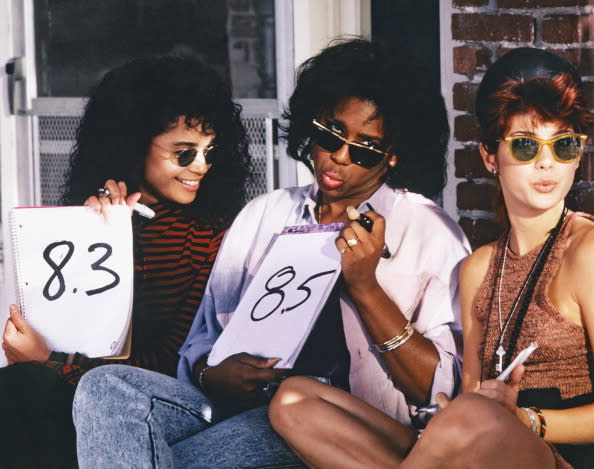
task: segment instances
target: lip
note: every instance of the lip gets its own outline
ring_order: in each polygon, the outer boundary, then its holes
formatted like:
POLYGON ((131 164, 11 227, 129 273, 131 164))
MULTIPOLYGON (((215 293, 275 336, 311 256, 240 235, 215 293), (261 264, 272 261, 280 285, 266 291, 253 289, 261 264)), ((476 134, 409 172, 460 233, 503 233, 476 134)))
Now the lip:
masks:
POLYGON ((540 180, 532 184, 533 188, 538 192, 543 193, 548 193, 553 191, 557 186, 557 182, 550 180, 540 180))
POLYGON ((344 180, 336 172, 330 171, 323 171, 321 174, 320 181, 323 186, 329 189, 335 189, 339 187, 344 184, 344 180))
POLYGON ((196 191, 199 189, 201 180, 190 179, 176 178, 175 179, 187 190, 192 191, 196 191))

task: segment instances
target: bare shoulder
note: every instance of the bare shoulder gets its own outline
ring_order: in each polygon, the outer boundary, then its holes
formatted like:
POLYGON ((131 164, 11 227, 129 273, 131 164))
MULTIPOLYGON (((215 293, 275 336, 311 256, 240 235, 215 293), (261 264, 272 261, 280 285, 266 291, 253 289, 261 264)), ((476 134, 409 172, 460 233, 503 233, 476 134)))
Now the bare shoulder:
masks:
POLYGON ((559 274, 559 280, 564 289, 573 297, 579 306, 582 313, 589 310, 594 314, 594 302, 589 308, 585 305, 593 302, 594 298, 591 291, 594 291, 594 222, 584 217, 576 217, 571 226, 559 274))
POLYGON ((475 282, 479 283, 483 278, 486 275, 491 257, 495 248, 495 243, 490 243, 477 249, 463 261, 460 274, 461 281, 475 282))
POLYGON ((594 265, 594 221, 587 218, 579 216, 575 220, 571 227, 566 248, 565 257, 565 261, 577 275, 582 275, 586 273, 581 269, 585 269, 590 273, 594 265))
POLYGON ((594 222, 584 217, 579 217, 573 222, 569 235, 562 266, 565 277, 562 281, 565 289, 575 301, 579 310, 582 325, 588 332, 590 343, 594 343, 594 226, 594 222))
POLYGON ((490 243, 479 248, 464 260, 461 266, 459 276, 461 298, 464 303, 468 302, 469 305, 473 301, 480 286, 487 273, 490 260, 494 250, 495 243, 490 243))

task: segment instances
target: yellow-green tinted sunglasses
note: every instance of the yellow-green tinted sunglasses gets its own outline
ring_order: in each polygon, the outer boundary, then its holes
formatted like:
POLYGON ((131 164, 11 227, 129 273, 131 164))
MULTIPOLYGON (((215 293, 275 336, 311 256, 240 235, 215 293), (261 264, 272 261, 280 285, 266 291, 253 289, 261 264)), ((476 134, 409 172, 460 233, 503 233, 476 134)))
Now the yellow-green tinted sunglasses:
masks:
POLYGON ((538 157, 544 145, 549 145, 555 160, 561 163, 569 163, 581 157, 583 153, 585 142, 589 136, 582 134, 564 134, 553 138, 545 140, 535 137, 522 135, 505 137, 499 141, 506 142, 510 155, 518 162, 524 164, 530 163, 538 157))

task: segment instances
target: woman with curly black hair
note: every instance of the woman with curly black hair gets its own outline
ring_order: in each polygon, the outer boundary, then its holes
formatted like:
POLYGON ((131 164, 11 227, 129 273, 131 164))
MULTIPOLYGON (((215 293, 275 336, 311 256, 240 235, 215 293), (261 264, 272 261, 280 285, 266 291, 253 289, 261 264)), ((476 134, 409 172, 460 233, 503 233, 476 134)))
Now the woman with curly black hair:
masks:
POLYGON ((134 213, 133 223, 135 276, 131 355, 125 360, 89 359, 79 354, 70 355, 49 349, 43 337, 31 328, 13 304, 3 338, 3 346, 10 366, 0 371, 2 467, 68 467, 76 465, 75 438, 71 416, 72 398, 79 379, 88 369, 111 363, 134 365, 174 376, 178 359, 177 352, 188 331, 200 303, 209 274, 225 231, 243 204, 250 160, 247 150, 247 138, 239 116, 240 107, 232 101, 229 89, 216 72, 197 60, 187 57, 161 57, 136 60, 108 72, 91 95, 79 125, 63 198, 65 204, 85 204, 107 213, 113 204, 127 204, 132 208, 138 200, 156 212, 151 220, 134 213))
POLYGON ((374 103, 374 118, 382 117, 383 131, 382 145, 398 157, 397 165, 389 165, 382 181, 390 187, 415 192, 430 198, 437 196, 445 186, 446 155, 449 136, 449 129, 443 98, 428 76, 429 72, 416 64, 414 57, 401 47, 390 47, 380 43, 356 39, 337 43, 320 54, 309 59, 300 66, 298 73, 299 78, 284 117, 291 123, 286 130, 289 154, 313 171, 311 160, 312 148, 312 119, 335 108, 345 97, 352 96, 374 103))
POLYGON ((316 182, 305 187, 281 189, 255 199, 244 208, 228 231, 191 330, 181 350, 177 382, 168 377, 129 367, 101 367, 85 375, 75 397, 74 416, 78 434, 79 461, 82 468, 112 468, 114 459, 123 467, 297 467, 301 463, 269 426, 266 406, 277 383, 289 374, 313 376, 347 390, 410 426, 416 405, 429 403, 438 391, 455 394, 458 378, 456 267, 469 250, 463 232, 437 205, 413 190, 433 197, 442 189, 448 127, 442 98, 404 52, 359 38, 335 43, 302 65, 287 113, 289 154, 312 168, 316 182), (223 327, 231 320, 243 292, 254 275, 271 241, 286 225, 312 225, 336 222, 345 223, 335 243, 342 256, 342 278, 333 289, 300 353, 292 370, 275 368, 278 358, 239 353, 209 366, 206 359, 223 327), (373 223, 368 232, 360 222, 360 211, 373 223))

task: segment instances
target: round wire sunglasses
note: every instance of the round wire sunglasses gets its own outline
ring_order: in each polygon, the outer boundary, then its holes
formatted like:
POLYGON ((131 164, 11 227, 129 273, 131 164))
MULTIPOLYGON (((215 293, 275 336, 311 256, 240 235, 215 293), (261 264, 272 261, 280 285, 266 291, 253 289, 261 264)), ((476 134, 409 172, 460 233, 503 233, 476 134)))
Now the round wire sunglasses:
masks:
POLYGON ((216 153, 217 146, 213 144, 208 146, 201 150, 194 148, 186 148, 175 152, 171 152, 153 142, 150 143, 169 154, 172 161, 180 167, 184 167, 188 166, 194 162, 199 154, 206 164, 213 164, 214 157, 216 153))

